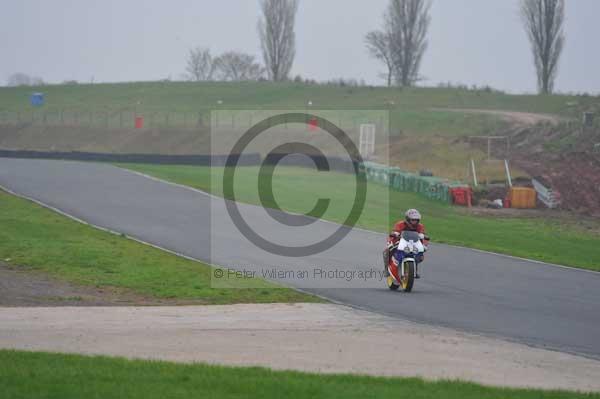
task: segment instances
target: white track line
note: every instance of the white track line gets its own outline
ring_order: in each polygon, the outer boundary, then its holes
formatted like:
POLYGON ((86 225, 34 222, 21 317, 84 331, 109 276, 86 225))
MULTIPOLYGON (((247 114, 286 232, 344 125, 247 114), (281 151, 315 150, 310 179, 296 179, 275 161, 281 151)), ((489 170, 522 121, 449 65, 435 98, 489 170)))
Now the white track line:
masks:
MULTIPOLYGON (((229 269, 229 267, 207 262, 172 250, 114 230, 88 222, 68 213, 34 198, 16 192, 0 184, 0 189, 16 197, 27 200, 77 222, 105 232, 119 236, 156 249, 164 251, 171 254, 194 262, 203 264, 215 269, 229 269)), ((278 281, 268 280, 264 280, 284 288, 288 288, 322 299, 327 302, 343 306, 362 309, 358 306, 350 305, 316 293, 310 292, 307 290, 289 285, 278 281)), ((145 177, 180 187, 189 189, 215 198, 222 199, 221 197, 217 197, 199 190, 154 178, 146 175, 121 168, 120 169, 135 173, 145 177)), ((211 271, 211 279, 213 274, 211 271)), ((272 288, 277 289, 277 287, 272 288)))
MULTIPOLYGON (((476 252, 498 256, 510 259, 533 263, 548 266, 569 270, 596 274, 600 274, 600 271, 597 271, 564 265, 549 263, 533 259, 529 259, 512 255, 505 254, 457 245, 443 243, 443 245, 450 247, 468 250, 476 252)), ((126 171, 155 181, 174 186, 202 194, 214 199, 223 200, 224 198, 192 187, 158 178, 144 173, 113 165, 112 166, 126 171)), ((354 226, 352 229, 371 234, 374 234, 381 237, 385 237, 385 234, 370 230, 354 226)), ((320 221, 340 226, 338 223, 323 219, 319 219, 320 221)), ((259 207, 258 205, 252 204, 245 204, 248 205, 259 207)))

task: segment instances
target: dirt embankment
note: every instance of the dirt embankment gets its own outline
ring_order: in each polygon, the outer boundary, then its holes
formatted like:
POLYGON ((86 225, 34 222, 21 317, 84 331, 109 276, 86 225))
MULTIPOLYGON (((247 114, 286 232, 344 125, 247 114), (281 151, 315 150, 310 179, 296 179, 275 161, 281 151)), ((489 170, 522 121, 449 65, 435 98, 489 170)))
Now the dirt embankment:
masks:
POLYGON ((562 202, 561 208, 592 216, 600 216, 600 128, 583 128, 580 124, 572 123, 553 126, 541 125, 515 130, 510 137, 513 144, 513 162, 532 176, 539 177, 554 190, 559 191, 562 202))
POLYGON ((483 114, 497 116, 510 123, 513 125, 530 126, 540 123, 547 123, 555 125, 567 120, 565 118, 555 115, 513 111, 497 110, 476 109, 470 108, 434 108, 434 110, 467 113, 483 114))
POLYGON ((560 193, 561 199, 561 208, 578 212, 584 215, 600 217, 600 161, 588 153, 571 153, 557 156, 539 155, 535 158, 522 158, 517 161, 518 166, 535 176, 541 176, 552 188, 560 193))
MULTIPOLYGON (((584 128, 580 122, 553 115, 495 110, 452 109, 457 112, 472 112, 496 115, 510 123, 510 128, 493 134, 510 137, 510 153, 500 156, 510 158, 512 166, 533 177, 539 177, 551 188, 559 193, 562 201, 561 208, 590 216, 600 216, 600 126, 584 128)), ((485 143, 481 141, 479 149, 484 150, 485 143)))
MULTIPOLYGON (((390 163, 405 170, 411 171, 428 170, 437 176, 469 182, 472 178, 469 166, 472 159, 476 163, 478 182, 505 182, 506 176, 503 160, 510 157, 506 140, 499 140, 493 141, 490 154, 488 156, 487 140, 480 138, 470 138, 462 136, 435 136, 400 135, 390 137, 390 144, 377 149, 381 152, 389 152, 390 163)), ((510 127, 509 132, 484 132, 489 135, 507 135, 517 129, 528 128, 537 124, 545 124, 549 126, 557 126, 564 118, 554 115, 498 110, 447 108, 433 108, 432 111, 449 112, 468 114, 482 114, 491 115, 508 123, 510 127)), ((513 164, 511 168, 512 178, 530 178, 529 174, 525 171, 513 164)))

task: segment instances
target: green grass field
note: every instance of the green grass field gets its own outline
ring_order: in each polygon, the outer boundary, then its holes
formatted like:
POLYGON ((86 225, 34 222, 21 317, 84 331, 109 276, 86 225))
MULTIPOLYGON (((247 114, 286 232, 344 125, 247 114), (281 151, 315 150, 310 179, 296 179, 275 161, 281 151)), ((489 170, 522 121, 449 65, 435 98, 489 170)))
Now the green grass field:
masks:
MULTIPOLYGON (((78 223, 26 200, 11 195, 0 190, 0 260, 27 269, 37 270, 72 283, 129 290, 146 296, 167 299, 191 300, 200 304, 260 303, 281 302, 317 302, 321 299, 255 279, 251 282, 254 289, 211 289, 211 267, 205 264, 184 259, 123 237, 112 234, 78 223)), ((236 287, 242 287, 243 281, 236 281, 236 287)))
POLYGON ((599 394, 587 394, 563 391, 551 391, 497 388, 456 381, 427 382, 417 378, 390 378, 349 375, 325 375, 286 371, 276 371, 255 367, 249 368, 213 366, 198 364, 190 365, 153 361, 129 360, 114 358, 0 350, 0 397, 5 399, 22 398, 54 398, 58 399, 77 398, 185 398, 198 397, 219 399, 224 398, 390 398, 406 397, 411 398, 488 399, 537 399, 600 398, 599 394))
MULTIPOLYGON (((596 248, 600 243, 600 236, 596 233, 587 232, 567 223, 556 224, 553 219, 499 218, 467 215, 459 209, 440 202, 429 200, 415 193, 396 192, 378 184, 369 183, 367 201, 356 226, 383 232, 389 230, 394 221, 402 216, 406 208, 418 207, 424 216, 423 221, 434 241, 469 247, 549 262, 600 271, 600 257, 596 248)), ((312 208, 317 198, 331 198, 331 205, 322 218, 337 222, 343 222, 352 206, 354 195, 354 176, 330 172, 317 172, 312 169, 281 167, 275 169, 273 189, 276 200, 281 209, 304 214, 312 208)), ((170 181, 190 186, 222 196, 222 178, 223 168, 208 168, 204 167, 125 164, 120 166, 170 181)), ((238 201, 254 204, 260 204, 257 187, 257 167, 243 167, 236 170, 235 192, 238 201)))
POLYGON ((113 119, 118 118, 117 113, 122 111, 135 112, 146 116, 147 122, 157 113, 156 120, 164 121, 166 112, 173 112, 170 123, 183 123, 187 111, 191 119, 200 112, 206 113, 212 109, 306 109, 310 100, 314 109, 390 109, 392 131, 406 133, 455 135, 484 133, 497 129, 500 123, 498 118, 493 116, 439 111, 432 111, 431 108, 478 108, 558 114, 566 116, 579 116, 579 111, 598 103, 598 99, 593 97, 558 95, 548 96, 526 95, 511 95, 483 90, 471 90, 448 88, 433 88, 339 87, 328 85, 308 85, 291 83, 253 82, 200 82, 140 82, 138 83, 62 85, 53 85, 35 88, 28 87, 0 88, 0 123, 14 117, 17 111, 22 112, 21 118, 28 119, 33 108, 29 105, 29 96, 34 90, 46 93, 46 105, 35 111, 39 120, 46 111, 48 120, 57 119, 56 113, 63 109, 82 112, 80 123, 85 123, 86 118, 98 118, 99 124, 104 123, 101 115, 107 115, 113 119), (88 116, 89 110, 99 115, 88 116))

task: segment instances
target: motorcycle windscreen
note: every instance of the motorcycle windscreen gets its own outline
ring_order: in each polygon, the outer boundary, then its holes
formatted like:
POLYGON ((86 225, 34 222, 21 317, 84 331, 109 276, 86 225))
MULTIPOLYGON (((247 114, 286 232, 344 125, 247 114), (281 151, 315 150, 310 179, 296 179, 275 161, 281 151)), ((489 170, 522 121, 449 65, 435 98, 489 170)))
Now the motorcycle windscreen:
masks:
POLYGON ((419 233, 415 231, 403 231, 401 236, 404 240, 409 241, 417 242, 420 241, 419 233))

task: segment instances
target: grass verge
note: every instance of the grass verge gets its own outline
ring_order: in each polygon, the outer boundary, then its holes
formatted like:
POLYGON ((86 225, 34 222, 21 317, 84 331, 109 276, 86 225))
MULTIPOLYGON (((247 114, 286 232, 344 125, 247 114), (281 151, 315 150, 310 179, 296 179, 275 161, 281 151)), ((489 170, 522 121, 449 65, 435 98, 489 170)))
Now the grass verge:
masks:
POLYGON ((188 300, 200 303, 213 304, 289 302, 316 302, 321 300, 294 290, 280 287, 265 281, 253 279, 252 284, 257 289, 211 289, 211 266, 202 263, 191 261, 110 233, 79 223, 33 203, 0 190, 0 258, 10 264, 45 272, 53 276, 73 283, 101 287, 112 287, 131 290, 137 293, 158 298, 188 300))
MULTIPOLYGON (((600 259, 597 248, 600 244, 600 235, 582 231, 575 226, 563 223, 557 223, 551 218, 499 218, 468 215, 449 205, 427 199, 415 193, 396 192, 381 185, 368 183, 367 203, 357 222, 357 226, 376 231, 387 231, 407 208, 418 208, 424 216, 423 221, 434 241, 496 252, 553 263, 600 271, 600 259)), ((317 197, 331 198, 331 205, 322 218, 343 223, 354 199, 354 176, 332 172, 322 173, 312 169, 280 167, 274 172, 273 189, 276 200, 281 209, 305 214, 315 203, 317 197)), ((124 164, 120 166, 151 175, 166 180, 193 187, 222 196, 222 180, 223 168, 213 168, 189 166, 124 164)), ((237 200, 245 203, 260 204, 257 187, 258 167, 241 167, 236 171, 235 190, 237 200)), ((275 208, 274 204, 266 205, 275 208)))
POLYGON ((115 358, 0 350, 0 389, 3 398, 126 398, 186 398, 195 397, 228 398, 255 397, 264 399, 285 397, 294 398, 395 398, 401 396, 413 398, 451 398, 469 399, 502 398, 537 399, 600 398, 598 394, 586 394, 571 392, 497 388, 456 381, 427 382, 417 378, 389 378, 348 375, 324 375, 285 371, 276 371, 255 367, 249 368, 213 366, 199 364, 189 365, 152 361, 130 360, 115 358))

